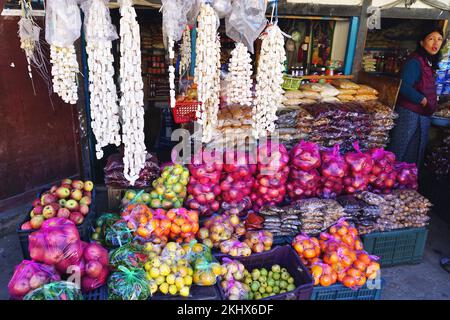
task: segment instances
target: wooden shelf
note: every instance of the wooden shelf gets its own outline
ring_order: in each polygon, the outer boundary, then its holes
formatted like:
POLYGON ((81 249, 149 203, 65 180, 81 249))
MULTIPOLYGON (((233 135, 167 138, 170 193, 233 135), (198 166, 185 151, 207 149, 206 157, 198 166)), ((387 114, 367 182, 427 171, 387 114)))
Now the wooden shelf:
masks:
POLYGON ((353 75, 342 75, 324 76, 313 75, 305 76, 293 76, 287 75, 288 77, 292 77, 292 78, 305 80, 318 79, 327 79, 325 80, 332 79, 353 79, 353 75))

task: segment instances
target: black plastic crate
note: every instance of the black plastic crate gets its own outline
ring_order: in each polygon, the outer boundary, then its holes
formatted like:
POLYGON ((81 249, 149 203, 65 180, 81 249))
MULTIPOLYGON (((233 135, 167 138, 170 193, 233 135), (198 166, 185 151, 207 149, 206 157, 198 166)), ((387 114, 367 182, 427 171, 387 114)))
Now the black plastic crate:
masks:
POLYGON ((219 279, 216 284, 212 286, 204 286, 192 285, 190 289, 190 297, 182 297, 178 295, 173 296, 169 294, 165 295, 159 292, 154 295, 150 300, 222 300, 222 296, 219 287, 219 279))
POLYGON ((84 293, 83 296, 84 300, 108 300, 108 292, 107 285, 103 285, 103 286, 94 290, 90 292, 84 293))
MULTIPOLYGON (((260 300, 310 300, 313 288, 313 280, 308 270, 301 262, 299 257, 290 245, 276 247, 272 250, 257 254, 253 254, 247 257, 230 257, 231 259, 240 261, 250 273, 254 268, 265 268, 270 269, 273 265, 277 264, 286 269, 294 279, 296 289, 292 291, 276 295, 262 299, 260 300)), ((219 287, 223 298, 225 296, 220 284, 219 287)), ((219 260, 223 263, 224 257, 219 257, 219 260)))
MULTIPOLYGON (((91 203, 89 206, 90 211, 89 212, 81 225, 77 225, 77 227, 81 240, 88 242, 89 241, 90 233, 92 229, 93 220, 96 216, 95 211, 95 198, 96 192, 94 187, 92 194, 92 198, 91 203)), ((31 207, 23 221, 21 222, 16 230, 19 240, 22 252, 24 259, 31 260, 29 253, 28 245, 29 246, 28 236, 32 233, 39 230, 21 230, 22 224, 30 220, 29 214, 31 207)), ((39 197, 44 192, 49 189, 44 190, 36 196, 39 197)))

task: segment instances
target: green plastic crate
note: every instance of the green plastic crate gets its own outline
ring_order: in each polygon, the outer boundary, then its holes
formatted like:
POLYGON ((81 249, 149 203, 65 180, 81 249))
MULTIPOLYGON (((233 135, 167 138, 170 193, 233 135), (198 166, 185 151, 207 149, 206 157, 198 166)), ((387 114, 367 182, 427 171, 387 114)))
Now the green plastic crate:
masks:
POLYGON ((314 288, 311 296, 311 300, 380 300, 382 291, 385 285, 385 281, 381 278, 378 286, 380 287, 376 288, 376 283, 373 283, 374 287, 370 288, 366 284, 361 288, 355 290, 348 288, 341 284, 337 283, 328 287, 316 286, 314 288))
POLYGON ((364 249, 369 253, 380 257, 380 263, 382 267, 406 264, 416 264, 422 261, 428 233, 427 228, 423 227, 421 228, 410 228, 384 232, 373 233, 362 236, 362 240, 364 245, 364 249))

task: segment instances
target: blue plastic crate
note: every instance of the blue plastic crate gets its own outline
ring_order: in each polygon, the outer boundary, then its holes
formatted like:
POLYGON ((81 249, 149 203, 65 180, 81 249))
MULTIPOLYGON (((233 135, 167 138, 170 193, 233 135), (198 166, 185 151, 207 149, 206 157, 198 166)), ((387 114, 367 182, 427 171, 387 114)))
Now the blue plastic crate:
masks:
POLYGON ((354 290, 350 288, 348 288, 341 284, 337 283, 328 287, 316 286, 314 288, 311 296, 311 300, 380 300, 382 291, 385 285, 384 279, 381 279, 379 288, 370 288, 366 285, 359 289, 354 290))

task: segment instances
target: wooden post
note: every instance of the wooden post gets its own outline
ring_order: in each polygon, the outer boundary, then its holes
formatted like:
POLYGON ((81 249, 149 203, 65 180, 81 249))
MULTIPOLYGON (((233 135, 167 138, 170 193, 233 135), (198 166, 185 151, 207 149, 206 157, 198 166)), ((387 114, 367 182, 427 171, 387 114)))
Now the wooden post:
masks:
POLYGON ((368 7, 372 5, 372 0, 363 0, 361 9, 361 13, 359 19, 359 24, 356 47, 354 54, 352 69, 352 73, 357 76, 362 67, 362 62, 367 34, 368 29, 367 22, 368 15, 367 12, 368 7))

